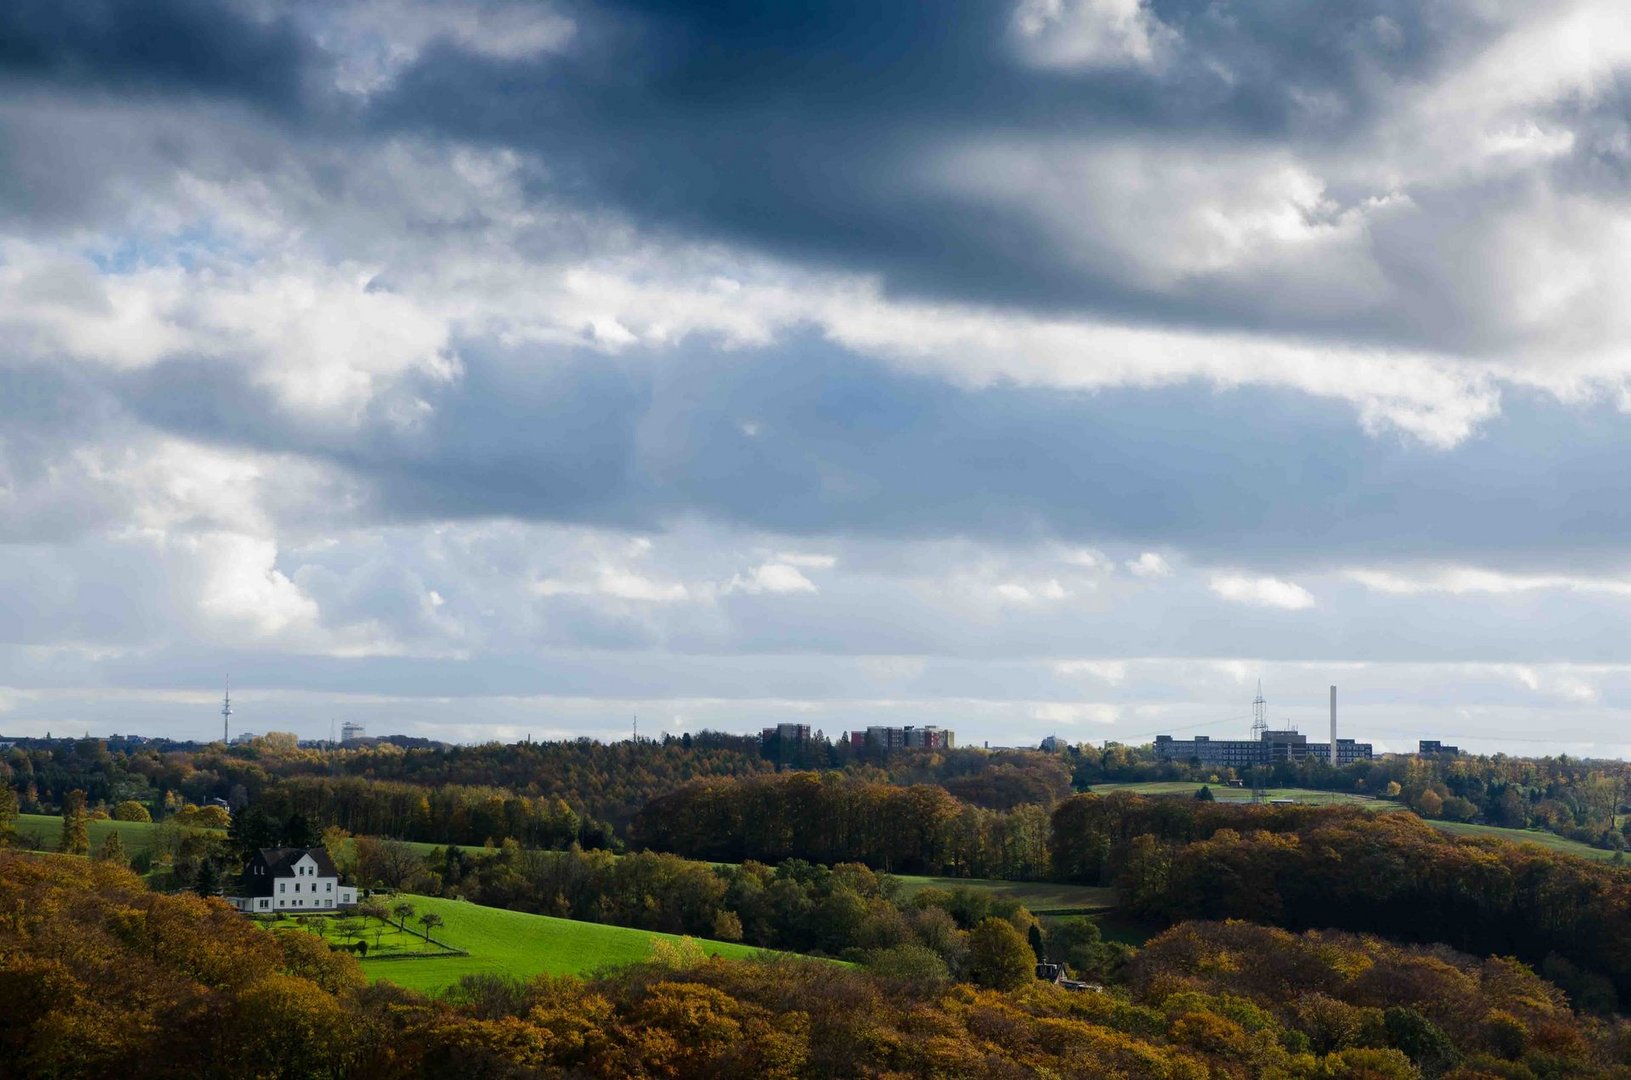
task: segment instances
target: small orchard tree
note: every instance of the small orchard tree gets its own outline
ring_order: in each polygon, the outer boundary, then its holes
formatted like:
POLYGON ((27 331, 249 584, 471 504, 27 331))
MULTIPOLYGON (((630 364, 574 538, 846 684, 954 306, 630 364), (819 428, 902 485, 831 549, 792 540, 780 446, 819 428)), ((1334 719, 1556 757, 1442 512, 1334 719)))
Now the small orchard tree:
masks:
POLYGON ((367 902, 358 905, 355 910, 357 915, 362 918, 366 929, 372 930, 374 937, 374 947, 378 948, 384 927, 389 925, 390 912, 384 905, 372 902, 367 902))
POLYGON ((423 926, 425 942, 428 947, 431 939, 431 932, 444 924, 443 918, 433 912, 427 912, 419 916, 418 922, 423 926))
POLYGON ((414 917, 416 910, 415 906, 409 902, 403 901, 397 903, 390 909, 393 916, 397 919, 399 928, 405 931, 406 921, 414 917))
POLYGON ((338 921, 335 926, 336 931, 344 940, 353 941, 357 939, 362 932, 363 926, 362 921, 354 918, 347 918, 338 921))

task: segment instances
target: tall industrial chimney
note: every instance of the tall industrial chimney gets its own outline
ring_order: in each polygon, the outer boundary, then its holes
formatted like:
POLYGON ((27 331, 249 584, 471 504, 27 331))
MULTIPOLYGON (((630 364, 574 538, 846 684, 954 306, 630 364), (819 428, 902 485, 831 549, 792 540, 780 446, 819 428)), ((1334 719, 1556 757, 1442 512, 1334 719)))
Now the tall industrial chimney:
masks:
POLYGON ((1337 724, 1337 687, 1333 684, 1330 688, 1330 763, 1333 768, 1338 767, 1337 724))

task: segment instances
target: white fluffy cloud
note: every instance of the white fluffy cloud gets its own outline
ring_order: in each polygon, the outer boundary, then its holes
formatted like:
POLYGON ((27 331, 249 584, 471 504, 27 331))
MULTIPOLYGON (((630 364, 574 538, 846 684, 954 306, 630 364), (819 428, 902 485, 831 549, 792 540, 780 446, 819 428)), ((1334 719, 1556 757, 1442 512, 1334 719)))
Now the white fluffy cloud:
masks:
POLYGON ((814 593, 819 591, 815 583, 805 576, 797 566, 787 562, 773 562, 760 565, 746 575, 739 574, 732 577, 726 588, 727 592, 783 594, 814 593))
POLYGON ((1301 610, 1315 606, 1314 596, 1297 584, 1272 577, 1255 577, 1237 574, 1218 574, 1210 579, 1209 586, 1214 593, 1226 600, 1254 606, 1278 608, 1288 610, 1301 610))
POLYGON ((1173 569, 1166 559, 1158 553, 1145 551, 1135 559, 1127 561, 1124 567, 1135 576, 1142 578, 1158 578, 1172 576, 1173 569))
POLYGON ((1021 0, 1013 12, 1013 27, 1022 53, 1030 62, 1046 67, 1077 70, 1128 65, 1151 65, 1161 62, 1176 35, 1151 12, 1145 0, 1021 0))

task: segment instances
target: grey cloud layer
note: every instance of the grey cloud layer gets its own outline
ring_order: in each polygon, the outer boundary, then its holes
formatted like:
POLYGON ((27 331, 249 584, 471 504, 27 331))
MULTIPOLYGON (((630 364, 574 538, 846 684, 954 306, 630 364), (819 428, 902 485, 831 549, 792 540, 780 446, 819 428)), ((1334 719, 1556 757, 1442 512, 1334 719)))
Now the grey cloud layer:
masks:
POLYGON ((594 713, 669 700, 694 723, 776 716, 963 718, 993 737, 1063 725, 1130 736, 1238 694, 1245 666, 1271 662, 1312 686, 1343 662, 1364 663, 1371 708, 1424 700, 1438 676, 1501 722, 1556 709, 1602 737, 1624 708, 1631 443, 1625 98, 1631 38, 1600 1, 1537 5, 1052 0, 910 6, 843 4, 224 3, 19 0, 0 9, 0 593, 0 729, 107 714, 75 687, 142 688, 141 710, 228 667, 251 687, 299 687, 436 726, 434 697, 487 699, 494 722, 612 731, 594 713))

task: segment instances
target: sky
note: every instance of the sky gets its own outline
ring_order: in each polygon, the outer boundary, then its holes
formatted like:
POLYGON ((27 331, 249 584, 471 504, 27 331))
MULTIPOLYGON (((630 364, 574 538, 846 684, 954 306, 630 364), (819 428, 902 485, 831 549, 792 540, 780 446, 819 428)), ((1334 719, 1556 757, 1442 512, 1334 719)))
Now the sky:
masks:
POLYGON ((941 723, 967 743, 1147 741, 1160 732, 1245 738, 1259 679, 1273 720, 1324 733, 1328 685, 1340 686, 1342 734, 1401 751, 1428 737, 1485 751, 1631 757, 1631 28, 1620 0, 1049 0, 664 4, 651 0, 13 0, 0 6, 0 733, 215 735, 229 673, 239 729, 326 735, 334 722, 457 741, 641 734, 802 721, 830 735, 870 724, 941 723))

